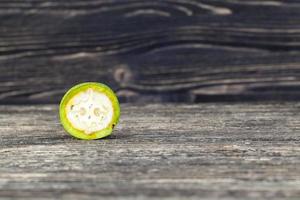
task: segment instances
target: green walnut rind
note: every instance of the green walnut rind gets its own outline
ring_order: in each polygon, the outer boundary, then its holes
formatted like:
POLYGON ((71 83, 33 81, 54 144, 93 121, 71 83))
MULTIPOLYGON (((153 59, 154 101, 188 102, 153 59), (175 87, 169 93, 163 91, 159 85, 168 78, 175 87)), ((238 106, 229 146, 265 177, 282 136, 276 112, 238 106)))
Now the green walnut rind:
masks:
POLYGON ((87 83, 83 83, 76 85, 69 90, 67 92, 63 97, 60 103, 59 111, 60 119, 61 123, 66 131, 73 136, 79 139, 87 140, 91 140, 103 138, 109 136, 119 121, 120 113, 120 107, 119 102, 114 92, 106 85, 101 83, 93 82, 85 82, 87 83), (84 132, 73 127, 72 125, 67 118, 66 113, 66 106, 69 101, 77 94, 90 88, 104 94, 109 98, 112 103, 113 110, 113 114, 111 122, 109 123, 107 127, 99 131, 93 133, 89 135, 84 133, 84 132))

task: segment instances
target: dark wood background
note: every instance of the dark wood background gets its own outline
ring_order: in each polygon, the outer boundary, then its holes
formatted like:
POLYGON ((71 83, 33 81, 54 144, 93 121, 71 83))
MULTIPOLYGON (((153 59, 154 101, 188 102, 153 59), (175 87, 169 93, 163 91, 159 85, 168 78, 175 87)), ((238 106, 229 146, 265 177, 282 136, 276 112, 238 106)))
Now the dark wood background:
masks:
POLYGON ((153 0, 76 0, 69 1, 52 0, 0 0, 0 103, 51 103, 58 102, 66 90, 75 84, 86 81, 97 81, 106 83, 116 90, 122 101, 156 102, 167 101, 202 102, 213 101, 299 100, 300 94, 300 2, 296 0, 153 0))

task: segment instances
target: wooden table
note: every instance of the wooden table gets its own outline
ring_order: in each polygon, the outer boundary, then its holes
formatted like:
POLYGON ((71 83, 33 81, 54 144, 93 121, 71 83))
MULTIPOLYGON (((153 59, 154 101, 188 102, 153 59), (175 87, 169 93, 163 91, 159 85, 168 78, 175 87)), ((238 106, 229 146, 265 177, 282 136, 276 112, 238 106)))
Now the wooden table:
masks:
POLYGON ((63 131, 58 119, 58 109, 56 105, 6 106, 0 106, 0 130, 1 134, 0 167, 0 196, 21 199, 188 199, 197 199, 201 197, 205 199, 300 199, 300 103, 289 103, 215 104, 204 104, 186 105, 182 104, 150 105, 142 105, 122 104, 122 115, 120 123, 113 135, 106 139, 93 141, 85 141, 74 139, 63 131))

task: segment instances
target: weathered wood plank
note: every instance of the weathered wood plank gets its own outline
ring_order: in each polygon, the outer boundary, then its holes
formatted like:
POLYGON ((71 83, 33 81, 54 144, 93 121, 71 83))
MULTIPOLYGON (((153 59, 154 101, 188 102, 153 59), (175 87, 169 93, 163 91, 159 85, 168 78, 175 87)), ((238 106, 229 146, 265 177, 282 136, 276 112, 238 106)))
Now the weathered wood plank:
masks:
POLYGON ((33 199, 186 199, 215 199, 219 198, 230 199, 300 199, 300 138, 299 134, 300 126, 300 104, 282 103, 280 104, 210 104, 186 105, 171 104, 167 105, 146 105, 136 106, 122 103, 122 115, 120 124, 112 136, 104 140, 90 141, 83 141, 72 138, 65 133, 59 123, 57 115, 57 106, 0 106, 0 198, 33 199))
POLYGON ((158 1, 138 0, 90 0, 86 1, 80 0, 67 1, 13 0, 15 1, 0 1, 0 103, 31 103, 58 102, 66 89, 79 82, 88 81, 99 81, 109 84, 116 90, 123 101, 194 101, 245 100, 249 99, 260 100, 280 99, 293 100, 300 100, 299 64, 300 54, 300 5, 298 1, 288 0, 269 1, 265 0, 165 0, 158 1))

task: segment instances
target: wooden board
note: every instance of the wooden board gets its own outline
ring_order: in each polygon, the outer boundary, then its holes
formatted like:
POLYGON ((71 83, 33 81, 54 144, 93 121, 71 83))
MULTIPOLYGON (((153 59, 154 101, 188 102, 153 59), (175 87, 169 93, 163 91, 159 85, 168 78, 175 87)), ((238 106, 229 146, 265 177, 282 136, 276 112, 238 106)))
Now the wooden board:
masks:
POLYGON ((300 100, 300 42, 300 3, 296 0, 160 0, 75 0, 71 1, 51 0, 14 0, 0 2, 0 103, 41 103, 58 102, 66 90, 76 83, 87 81, 97 81, 106 83, 116 90, 122 101, 158 102, 165 101, 183 101, 188 102, 221 101, 292 100, 300 100))
POLYGON ((300 199, 300 111, 300 104, 285 103, 277 104, 256 104, 208 104, 186 105, 173 104, 161 105, 137 105, 122 104, 122 115, 120 123, 112 136, 103 140, 91 141, 84 141, 75 139, 66 134, 60 125, 57 115, 57 106, 46 105, 40 106, 0 106, 0 198, 19 199, 173 199, 230 199, 258 200, 263 199, 281 200, 283 199, 296 200, 300 199))

